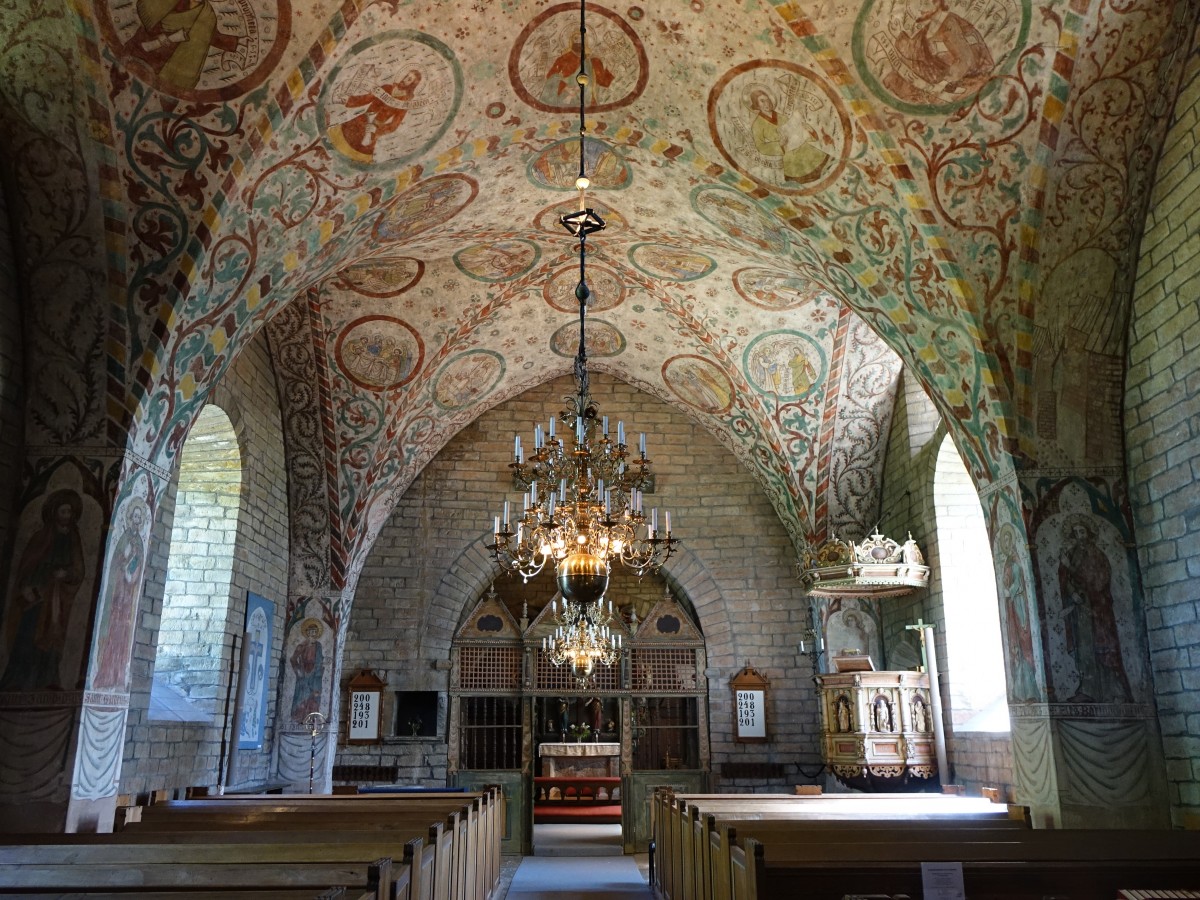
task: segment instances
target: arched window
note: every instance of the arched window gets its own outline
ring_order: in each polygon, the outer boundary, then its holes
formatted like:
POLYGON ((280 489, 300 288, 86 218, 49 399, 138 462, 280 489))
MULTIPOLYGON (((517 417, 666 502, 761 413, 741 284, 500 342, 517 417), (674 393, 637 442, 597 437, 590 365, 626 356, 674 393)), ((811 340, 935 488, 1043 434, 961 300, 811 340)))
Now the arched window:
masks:
POLYGON ((946 660, 941 665, 950 688, 950 712, 955 732, 977 731, 1000 732, 1010 731, 997 596, 990 545, 979 497, 954 444, 947 435, 940 448, 935 467, 934 494, 941 582, 945 617, 946 660))
POLYGON ((149 712, 149 719, 200 722, 213 722, 226 676, 224 647, 240 501, 242 462, 236 435, 227 414, 212 404, 203 409, 182 449, 149 712))

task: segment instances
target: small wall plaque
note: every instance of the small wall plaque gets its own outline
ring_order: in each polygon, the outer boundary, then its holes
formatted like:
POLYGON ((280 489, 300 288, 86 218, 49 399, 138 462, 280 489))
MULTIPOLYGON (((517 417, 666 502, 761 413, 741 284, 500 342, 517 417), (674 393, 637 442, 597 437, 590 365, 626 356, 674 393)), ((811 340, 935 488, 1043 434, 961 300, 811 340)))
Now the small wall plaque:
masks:
POLYGON ((349 682, 347 744, 361 744, 378 743, 381 739, 381 724, 380 719, 382 691, 385 683, 369 670, 364 670, 349 682))
POLYGON ((768 680, 747 664, 731 681, 734 704, 734 739, 739 742, 754 743, 767 742, 766 716, 768 680))

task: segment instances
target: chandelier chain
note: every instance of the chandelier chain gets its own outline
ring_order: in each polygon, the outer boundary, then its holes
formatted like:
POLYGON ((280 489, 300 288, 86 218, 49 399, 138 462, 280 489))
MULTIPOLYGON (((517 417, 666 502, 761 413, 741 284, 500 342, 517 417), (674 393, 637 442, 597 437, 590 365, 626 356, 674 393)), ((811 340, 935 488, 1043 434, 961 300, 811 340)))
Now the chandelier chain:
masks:
POLYGON ((613 631, 614 607, 605 597, 612 562, 617 561, 638 576, 660 569, 680 542, 671 535, 670 512, 665 512, 665 530, 659 529, 657 508, 644 513, 643 492, 653 489, 654 480, 646 453, 646 435, 641 433, 636 456, 626 444, 624 423, 618 421, 615 436, 610 433, 608 416, 600 416, 591 399, 587 363, 586 322, 591 292, 587 282, 588 237, 606 227, 604 219, 587 202, 586 102, 588 82, 586 39, 586 0, 580 0, 579 130, 578 208, 559 217, 561 225, 577 240, 579 343, 573 366, 577 392, 566 399, 566 408, 550 419, 547 432, 535 425, 533 452, 525 459, 519 434, 514 440, 514 460, 509 466, 514 484, 524 491, 520 516, 512 517, 508 501, 494 523, 494 542, 488 546, 501 569, 529 580, 553 560, 563 598, 561 612, 555 604, 555 634, 543 642, 543 650, 556 665, 570 664, 578 679, 587 680, 597 662, 609 664, 620 655, 621 631, 613 631), (555 431, 559 421, 573 432, 573 446, 555 431))

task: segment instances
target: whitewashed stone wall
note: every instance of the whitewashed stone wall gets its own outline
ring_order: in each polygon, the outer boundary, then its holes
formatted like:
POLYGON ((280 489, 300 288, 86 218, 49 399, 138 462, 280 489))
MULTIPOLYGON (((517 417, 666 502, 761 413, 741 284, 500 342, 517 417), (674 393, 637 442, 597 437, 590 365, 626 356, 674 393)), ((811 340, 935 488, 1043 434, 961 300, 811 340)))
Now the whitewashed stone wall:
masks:
POLYGON ((1200 577, 1200 143, 1200 52, 1192 49, 1172 125, 1163 148, 1141 246, 1134 294, 1125 400, 1126 447, 1140 563, 1144 584, 1148 634, 1173 813, 1177 824, 1200 825, 1200 589, 1196 578, 1200 577))
POLYGON ((223 649, 240 508, 242 460, 236 437, 226 414, 212 402, 202 412, 185 442, 176 479, 175 505, 166 582, 157 643, 154 676, 178 689, 191 703, 197 713, 211 721, 221 710, 228 666, 223 649))

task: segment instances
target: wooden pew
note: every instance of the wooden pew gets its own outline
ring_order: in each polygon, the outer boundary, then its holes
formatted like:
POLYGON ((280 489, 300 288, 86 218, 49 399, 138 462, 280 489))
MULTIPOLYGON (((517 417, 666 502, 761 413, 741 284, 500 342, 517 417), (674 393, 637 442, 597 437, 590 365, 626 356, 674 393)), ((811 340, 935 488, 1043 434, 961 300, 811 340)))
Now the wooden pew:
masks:
MULTIPOLYGON (((351 865, 395 846, 391 839, 382 840, 377 832, 297 835, 289 832, 244 833, 232 844, 227 834, 185 833, 146 835, 144 840, 134 840, 141 835, 100 835, 90 834, 5 836, 6 844, 0 845, 0 895, 31 890, 30 882, 77 888, 69 893, 84 896, 128 893, 113 886, 111 872, 115 865, 129 871, 118 878, 121 886, 138 885, 137 895, 144 899, 148 888, 166 880, 167 886, 184 885, 180 890, 159 890, 164 896, 177 894, 198 900, 196 885, 205 885, 205 893, 231 898, 252 892, 256 900, 271 900, 276 893, 280 900, 316 896, 313 889, 270 890, 259 887, 260 880, 274 881, 275 875, 248 875, 250 868, 293 869, 299 864, 351 865), (235 864, 238 868, 218 868, 223 864, 235 864), (166 868, 178 871, 164 876, 166 868)), ((376 872, 367 865, 363 888, 341 893, 348 900, 381 897, 409 900, 433 897, 434 847, 418 836, 402 846, 403 862, 376 872)), ((440 837, 440 826, 430 830, 431 837, 440 837)))
POLYGON ((962 862, 966 894, 975 900, 1040 900, 1047 895, 1068 900, 1114 897, 1119 889, 1181 890, 1200 886, 1200 834, 1164 831, 1011 831, 1007 840, 942 843, 889 842, 866 846, 822 843, 764 845, 751 838, 731 853, 731 897, 740 900, 774 897, 803 883, 805 895, 813 900, 839 900, 847 894, 921 894, 921 862, 945 861, 962 862))
POLYGON ((172 846, 50 843, 0 846, 0 895, 57 892, 125 892, 136 888, 169 891, 208 889, 215 892, 306 888, 309 897, 331 886, 351 886, 355 897, 393 900, 392 858, 384 857, 365 863, 357 847, 347 847, 341 858, 312 861, 296 850, 315 850, 313 846, 298 848, 294 845, 246 848, 236 844, 172 846))
POLYGON ((394 867, 395 885, 381 889, 403 900, 487 900, 499 884, 500 849, 499 792, 493 790, 478 794, 453 793, 439 796, 403 794, 394 799, 377 795, 333 799, 304 796, 302 801, 273 794, 266 797, 170 801, 142 809, 140 816, 130 816, 127 828, 113 835, 52 836, 58 846, 50 853, 63 853, 63 843, 73 843, 81 856, 73 873, 59 873, 64 879, 79 878, 79 870, 95 867, 84 859, 88 852, 98 852, 111 859, 115 848, 125 847, 124 853, 173 860, 177 867, 200 874, 186 883, 203 886, 206 878, 220 875, 197 867, 216 865, 215 860, 249 859, 273 869, 294 868, 296 859, 312 864, 350 857, 360 860, 365 852, 385 851, 394 857, 403 852, 404 863, 394 867), (91 842, 95 851, 83 849, 91 842), (230 832, 238 832, 232 844, 230 832), (207 852, 212 862, 202 859, 207 852))
POLYGON ((966 801, 940 794, 871 794, 867 793, 802 795, 778 793, 766 794, 684 794, 665 788, 653 793, 651 803, 651 835, 655 849, 655 882, 664 884, 667 891, 680 869, 683 837, 680 824, 672 819, 672 804, 678 801, 699 805, 703 810, 733 814, 734 808, 752 818, 757 810, 760 817, 790 817, 793 811, 801 818, 820 817, 824 819, 841 818, 864 819, 870 807, 879 807, 870 817, 884 819, 890 817, 912 818, 914 814, 906 810, 918 804, 932 817, 973 808, 980 818, 999 818, 1010 815, 1028 818, 1026 807, 1007 807, 982 800, 966 801), (890 806, 905 807, 905 811, 889 812, 890 806), (844 812, 843 807, 854 807, 844 812))
POLYGON ((374 829, 402 833, 421 828, 436 817, 446 818, 449 840, 444 851, 453 857, 437 870, 450 883, 450 888, 435 887, 436 894, 455 900, 485 900, 499 884, 501 824, 499 790, 493 789, 482 793, 341 795, 321 798, 310 795, 219 798, 164 802, 143 808, 139 821, 128 821, 123 831, 152 830, 251 830, 285 828, 291 831, 327 831, 359 827, 368 819, 374 829))
POLYGON ((450 832, 461 831, 455 852, 462 855, 451 864, 451 880, 455 880, 454 897, 485 899, 499 882, 502 795, 496 786, 480 792, 375 793, 358 795, 283 795, 222 797, 160 803, 141 809, 140 822, 128 822, 126 829, 143 828, 208 831, 216 827, 241 831, 262 829, 286 817, 286 829, 298 831, 358 828, 367 819, 375 829, 398 832, 458 813, 459 819, 450 832))
POLYGON ((822 796, 770 795, 696 795, 659 791, 652 797, 652 824, 656 850, 655 884, 666 897, 708 897, 714 892, 711 845, 706 826, 709 815, 736 823, 757 821, 786 823, 803 828, 805 822, 824 829, 837 820, 860 827, 895 828, 899 822, 911 829, 918 820, 925 829, 952 822, 1025 827, 1025 815, 1011 822, 1008 808, 984 801, 969 801, 932 795, 914 804, 897 803, 894 795, 826 795, 822 796))
MULTIPOLYGON (((245 900, 247 893, 244 888, 234 888, 229 890, 181 891, 138 891, 124 892, 92 891, 57 893, 45 895, 40 894, 32 896, 58 900, 245 900)), ((348 892, 345 887, 334 887, 316 894, 310 889, 284 890, 254 890, 252 896, 254 900, 367 900, 374 896, 374 892, 360 894, 348 892)))

